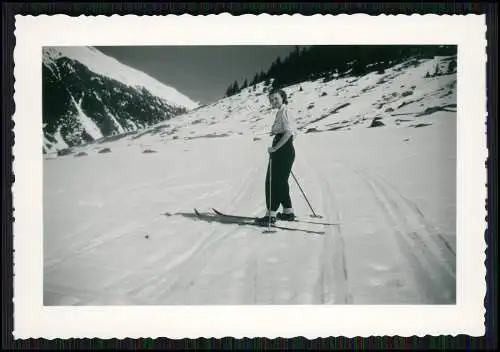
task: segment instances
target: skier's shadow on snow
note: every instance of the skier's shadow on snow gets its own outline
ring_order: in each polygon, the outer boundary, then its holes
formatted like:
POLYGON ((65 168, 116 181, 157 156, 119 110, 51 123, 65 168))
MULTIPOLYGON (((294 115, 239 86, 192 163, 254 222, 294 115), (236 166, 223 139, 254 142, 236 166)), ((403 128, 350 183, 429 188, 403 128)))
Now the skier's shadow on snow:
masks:
POLYGON ((233 220, 235 219, 225 219, 215 214, 199 213, 199 216, 195 213, 191 212, 181 212, 171 213, 167 212, 163 214, 168 217, 175 216, 182 216, 191 219, 195 221, 204 221, 209 223, 213 223, 213 222, 217 223, 226 224, 246 225, 251 224, 250 222, 238 221, 233 220))

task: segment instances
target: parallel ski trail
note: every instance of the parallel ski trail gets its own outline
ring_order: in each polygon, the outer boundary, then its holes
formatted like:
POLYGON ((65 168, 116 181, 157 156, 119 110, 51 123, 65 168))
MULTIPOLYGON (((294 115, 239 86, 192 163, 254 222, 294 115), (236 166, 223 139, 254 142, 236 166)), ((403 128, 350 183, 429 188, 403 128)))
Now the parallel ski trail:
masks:
MULTIPOLYGON (((208 234, 204 234, 201 240, 195 245, 194 249, 188 251, 173 263, 169 263, 165 270, 171 270, 170 275, 161 274, 148 281, 150 285, 146 291, 143 290, 136 293, 148 298, 150 300, 170 304, 183 304, 187 299, 185 295, 188 290, 197 291, 197 280, 199 280, 203 271, 223 248, 226 244, 224 242, 233 236, 241 233, 242 229, 238 225, 216 224, 210 224, 211 229, 208 234)), ((258 167, 254 167, 236 192, 237 196, 233 199, 227 201, 238 208, 245 199, 245 195, 251 192, 255 179, 255 175, 258 171, 258 167)), ((192 300, 199 304, 205 302, 210 301, 210 297, 199 297, 195 294, 192 300)), ((183 231, 187 230, 183 227, 183 231)), ((194 225, 189 228, 194 228, 194 225)))
MULTIPOLYGON (((348 269, 346 259, 345 243, 342 231, 342 227, 341 225, 334 228, 328 228, 325 241, 324 252, 325 257, 324 261, 324 265, 333 267, 334 289, 336 299, 336 303, 345 304, 350 304, 354 303, 350 290, 348 269)), ((327 196, 323 200, 328 214, 332 215, 335 213, 339 214, 339 210, 333 206, 334 202, 332 198, 334 194, 328 181, 323 180, 323 184, 325 188, 325 193, 327 196)))
MULTIPOLYGON (((310 198, 313 205, 323 207, 316 211, 333 221, 339 220, 339 227, 325 227, 327 233, 324 237, 322 260, 322 274, 319 279, 318 287, 323 287, 323 297, 331 296, 336 304, 352 304, 396 302, 422 302, 422 298, 417 295, 414 287, 420 289, 404 276, 408 270, 401 267, 401 255, 396 250, 392 237, 384 231, 390 227, 385 224, 380 208, 376 207, 370 189, 357 179, 356 175, 339 160, 330 160, 326 164, 320 155, 313 154, 309 165, 305 165, 304 170, 312 170, 311 165, 315 166, 318 188, 310 187, 310 198), (372 212, 367 210, 373 208, 372 212), (357 203, 363 206, 358 207, 357 203)), ((309 179, 309 185, 314 184, 314 180, 309 179)))
MULTIPOLYGON (((316 287, 316 294, 321 304, 350 304, 354 302, 349 287, 348 270, 345 257, 345 244, 342 237, 342 225, 340 221, 340 213, 337 200, 324 171, 318 163, 311 163, 311 159, 314 160, 314 155, 307 155, 300 159, 300 163, 297 165, 299 170, 309 170, 309 174, 316 180, 316 184, 320 186, 315 194, 306 193, 315 213, 319 213, 325 220, 338 223, 336 226, 324 226, 325 234, 321 251, 319 258, 319 265, 320 269, 318 276, 316 287), (312 201, 312 199, 321 199, 321 203, 312 201), (319 208, 314 208, 319 204, 323 206, 319 208), (315 172, 310 172, 310 170, 315 170, 315 172)), ((311 214, 312 210, 308 209, 311 214)))
MULTIPOLYGON (((176 302, 170 302, 170 295, 183 291, 194 279, 197 272, 202 269, 209 259, 211 252, 226 238, 238 230, 233 228, 222 232, 218 228, 214 228, 206 235, 205 235, 188 250, 176 258, 172 260, 170 252, 164 256, 165 260, 156 261, 155 266, 159 265, 161 269, 160 273, 151 277, 146 281, 142 283, 142 286, 130 292, 134 296, 143 297, 149 302, 161 304, 171 304, 176 302)), ((145 272, 149 271, 150 267, 146 269, 145 272)))
POLYGON ((343 163, 344 166, 352 170, 366 185, 384 213, 394 235, 394 239, 405 256, 409 267, 408 272, 412 274, 419 284, 420 291, 424 295, 423 299, 427 302, 442 304, 452 303, 456 300, 455 291, 455 255, 449 246, 445 245, 436 234, 429 231, 433 228, 425 219, 414 203, 405 197, 386 181, 367 171, 361 171, 360 167, 349 164, 343 163))
POLYGON ((423 225, 430 239, 435 242, 435 244, 438 248, 439 255, 446 256, 447 264, 451 266, 454 273, 456 264, 456 253, 450 244, 441 234, 438 230, 437 230, 426 220, 424 215, 417 205, 398 191, 395 187, 382 177, 380 175, 372 174, 372 178, 378 179, 379 184, 387 189, 389 189, 399 197, 411 211, 410 212, 413 217, 418 219, 421 225, 423 225))
POLYGON ((373 184, 377 185, 384 194, 386 198, 391 200, 391 204, 402 220, 407 228, 412 229, 418 235, 419 239, 429 251, 429 260, 433 260, 437 261, 436 265, 442 266, 442 270, 446 270, 455 280, 456 254, 448 242, 429 223, 416 204, 404 196, 391 185, 385 181, 386 186, 375 178, 372 179, 373 184))

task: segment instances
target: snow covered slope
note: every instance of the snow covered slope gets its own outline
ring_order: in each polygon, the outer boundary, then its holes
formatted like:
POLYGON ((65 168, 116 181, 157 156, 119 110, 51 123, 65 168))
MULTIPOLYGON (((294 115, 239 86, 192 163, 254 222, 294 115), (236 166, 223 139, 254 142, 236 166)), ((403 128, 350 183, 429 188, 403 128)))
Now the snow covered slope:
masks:
POLYGON ((147 89, 152 94, 163 99, 173 106, 181 106, 190 109, 198 107, 199 103, 192 100, 172 87, 168 86, 143 72, 123 64, 117 60, 101 52, 97 49, 92 47, 71 47, 48 47, 44 52, 42 61, 46 64, 50 64, 59 58, 64 57, 77 61, 84 65, 90 70, 100 75, 105 76, 132 87, 138 87, 147 89))
MULTIPOLYGON (((325 82, 321 79, 304 82, 284 88, 289 98, 289 112, 295 118, 301 134, 335 131, 341 132, 353 129, 387 125, 402 126, 418 125, 438 111, 456 111, 456 71, 448 72, 448 65, 457 57, 438 57, 426 60, 412 59, 386 70, 383 74, 373 73, 360 77, 346 77, 325 82), (439 74, 434 75, 437 66, 439 74)), ((254 87, 246 88, 238 94, 190 111, 178 119, 148 127, 135 136, 126 138, 139 138, 143 140, 149 136, 157 136, 161 142, 175 138, 186 139, 238 135, 255 135, 266 133, 272 124, 275 112, 270 108, 267 93, 269 89, 262 81, 254 87)))
MULTIPOLYGON (((139 132, 118 135, 72 149, 68 155, 57 157, 46 155, 44 162, 44 305, 158 304, 452 304, 456 304, 456 73, 433 76, 436 62, 447 68, 447 58, 417 62, 410 61, 379 74, 321 82, 305 82, 285 89, 291 96, 290 108, 299 121, 302 133, 296 141, 296 159, 293 171, 316 213, 339 226, 289 224, 296 227, 325 231, 324 235, 287 231, 262 235, 262 228, 196 220, 193 216, 193 208, 208 212, 212 206, 229 213, 245 215, 261 215, 265 212, 264 185, 270 138, 264 135, 274 118, 262 85, 139 132)), ((290 183, 292 201, 296 214, 305 218, 312 212, 292 177, 290 183)))
POLYGON ((48 152, 62 149, 108 136, 133 131, 148 126, 153 123, 166 120, 200 105, 178 91, 139 71, 127 66, 91 47, 48 47, 43 50, 43 113, 45 140, 44 150, 48 152))

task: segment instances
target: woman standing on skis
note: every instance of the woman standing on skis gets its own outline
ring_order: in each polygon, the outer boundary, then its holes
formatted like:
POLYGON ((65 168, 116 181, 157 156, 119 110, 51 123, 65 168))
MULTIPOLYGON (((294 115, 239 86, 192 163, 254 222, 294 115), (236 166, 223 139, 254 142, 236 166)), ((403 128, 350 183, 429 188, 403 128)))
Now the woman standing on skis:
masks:
POLYGON ((265 193, 267 210, 266 215, 256 220, 258 224, 267 226, 276 222, 276 218, 283 220, 294 220, 295 218, 289 191, 289 186, 288 181, 295 158, 295 151, 293 142, 296 135, 295 122, 288 114, 288 103, 286 94, 282 89, 270 91, 269 98, 272 107, 278 109, 271 131, 271 135, 274 135, 272 145, 268 150, 270 158, 267 170, 265 185, 265 193), (281 204, 283 207, 283 213, 276 213, 281 204))

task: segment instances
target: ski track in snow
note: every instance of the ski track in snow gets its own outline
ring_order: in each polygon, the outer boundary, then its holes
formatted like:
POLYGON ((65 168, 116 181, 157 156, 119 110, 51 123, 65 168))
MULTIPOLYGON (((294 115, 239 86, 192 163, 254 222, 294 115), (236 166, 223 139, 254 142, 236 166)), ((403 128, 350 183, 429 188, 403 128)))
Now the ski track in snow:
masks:
POLYGON ((324 186, 322 194, 323 198, 324 209, 329 211, 329 218, 335 218, 339 222, 339 226, 331 227, 326 225, 327 235, 325 238, 325 244, 323 248, 323 254, 324 258, 322 264, 329 270, 333 270, 333 276, 329 276, 323 277, 323 285, 328 284, 332 286, 335 294, 335 301, 331 302, 328 301, 320 303, 331 303, 350 304, 354 302, 350 292, 349 283, 348 270, 346 261, 345 244, 342 232, 342 225, 340 219, 338 207, 332 205, 332 197, 334 200, 334 194, 328 181, 323 180, 322 183, 324 186))
MULTIPOLYGON (((317 283, 317 294, 320 304, 352 304, 352 297, 349 291, 348 274, 345 258, 345 244, 342 237, 342 225, 340 221, 340 214, 336 200, 335 194, 330 186, 328 179, 323 176, 320 172, 316 171, 314 175, 320 187, 320 194, 322 208, 325 212, 326 218, 336 221, 340 224, 336 226, 324 226, 325 234, 319 260, 320 270, 317 283)), ((307 157, 303 159, 306 163, 302 169, 314 170, 308 161, 311 159, 307 157)), ((314 213, 317 213, 317 208, 314 213)))
MULTIPOLYGON (((172 278, 161 273, 158 277, 154 277, 148 282, 146 282, 146 289, 141 289, 141 293, 147 297, 153 297, 153 301, 162 302, 166 304, 174 304, 181 301, 186 289, 190 288, 196 283, 197 275, 208 265, 211 258, 213 257, 224 240, 238 231, 237 225, 234 225, 232 229, 221 231, 221 228, 215 227, 198 242, 193 245, 193 248, 182 256, 181 260, 169 264, 169 267, 163 268, 166 272, 171 269, 173 265, 179 268, 172 278), (153 291, 152 296, 148 289, 153 291), (148 283, 154 285, 148 287, 148 283)), ((239 194, 246 194, 244 186, 239 194)), ((250 178, 250 176, 244 184, 248 187, 250 178)), ((238 198, 234 201, 238 202, 238 198)))
MULTIPOLYGON (((230 224, 208 223, 159 214, 147 223, 132 219, 116 226, 120 209, 105 214, 115 220, 110 223, 87 224, 71 235, 72 240, 60 253, 46 257, 45 265, 48 282, 44 288, 51 304, 218 304, 347 304, 368 303, 372 292, 372 303, 401 303, 412 302, 447 303, 455 300, 455 251, 425 217, 417 204, 397 190, 395 186, 376 173, 340 158, 321 164, 321 155, 315 154, 310 139, 297 144, 298 156, 293 170, 315 210, 325 221, 340 222, 335 226, 298 223, 303 228, 325 230, 324 236, 279 231, 273 234, 262 234, 263 228, 230 224), (138 241, 126 238, 135 233, 156 233, 163 228, 169 232, 162 242, 165 248, 160 247, 134 269, 120 271, 92 289, 85 286, 86 275, 76 274, 76 286, 57 281, 51 274, 56 268, 77 265, 77 258, 92 258, 94 251, 117 252, 113 248, 119 241, 138 241), (343 203, 357 199, 355 193, 346 198, 342 192, 346 189, 358 189, 362 198, 356 200, 369 209, 372 204, 378 205, 372 216, 380 231, 371 232, 371 238, 365 237, 367 228, 356 225, 352 219, 360 216, 352 206, 343 203), (175 219, 176 223, 169 229, 168 224, 175 219), (347 218, 341 215, 347 211, 347 218)), ((180 183, 190 174, 197 174, 203 165, 159 179, 109 190, 108 194, 116 198, 123 194, 138 200, 156 188, 167 194, 174 191, 192 197, 182 201, 179 207, 189 204, 203 211, 212 205, 230 214, 259 215, 264 211, 264 182, 267 160, 254 151, 246 161, 239 163, 254 165, 246 172, 241 170, 222 181, 216 181, 209 172, 203 182, 184 184, 180 183)), ((290 187, 296 212, 305 216, 312 213, 291 176, 290 187)), ((197 158, 204 153, 201 147, 192 158, 197 158)), ((229 170, 239 165, 224 165, 229 170)), ((226 160, 222 154, 218 160, 226 160)))
MULTIPOLYGON (((342 166, 349 169, 365 183, 370 195, 378 202, 388 221, 387 229, 391 229, 399 248, 406 258, 408 267, 404 272, 414 276, 416 284, 415 291, 422 295, 421 300, 435 304, 445 304, 455 300, 455 252, 442 236, 433 229, 416 205, 398 192, 393 185, 366 171, 362 171, 351 165, 342 164, 342 166)), ((333 194, 327 181, 323 194, 329 195, 324 199, 329 199, 333 194)), ((345 245, 340 234, 337 244, 337 248, 345 249, 345 245)), ((345 273, 345 286, 347 286, 347 267, 342 259, 343 269, 345 273)), ((338 256, 345 256, 344 251, 338 250, 338 256)), ((339 287, 342 281, 338 279, 334 281, 339 287)), ((341 265, 337 264, 335 269, 340 270, 341 265)), ((338 227, 339 235, 341 232, 341 226, 338 227)), ((380 281, 371 279, 372 282, 380 281)), ((326 209, 332 209, 326 205, 326 209)), ((346 298, 346 304, 350 299, 346 298)))
POLYGON ((454 288, 455 278, 454 265, 455 254, 444 242, 440 245, 437 239, 443 241, 441 237, 432 236, 428 231, 424 218, 398 193, 390 192, 388 188, 374 178, 356 170, 355 172, 363 178, 386 214, 401 249, 407 257, 410 266, 425 294, 427 300, 437 304, 443 304, 455 299, 455 292, 454 288))

